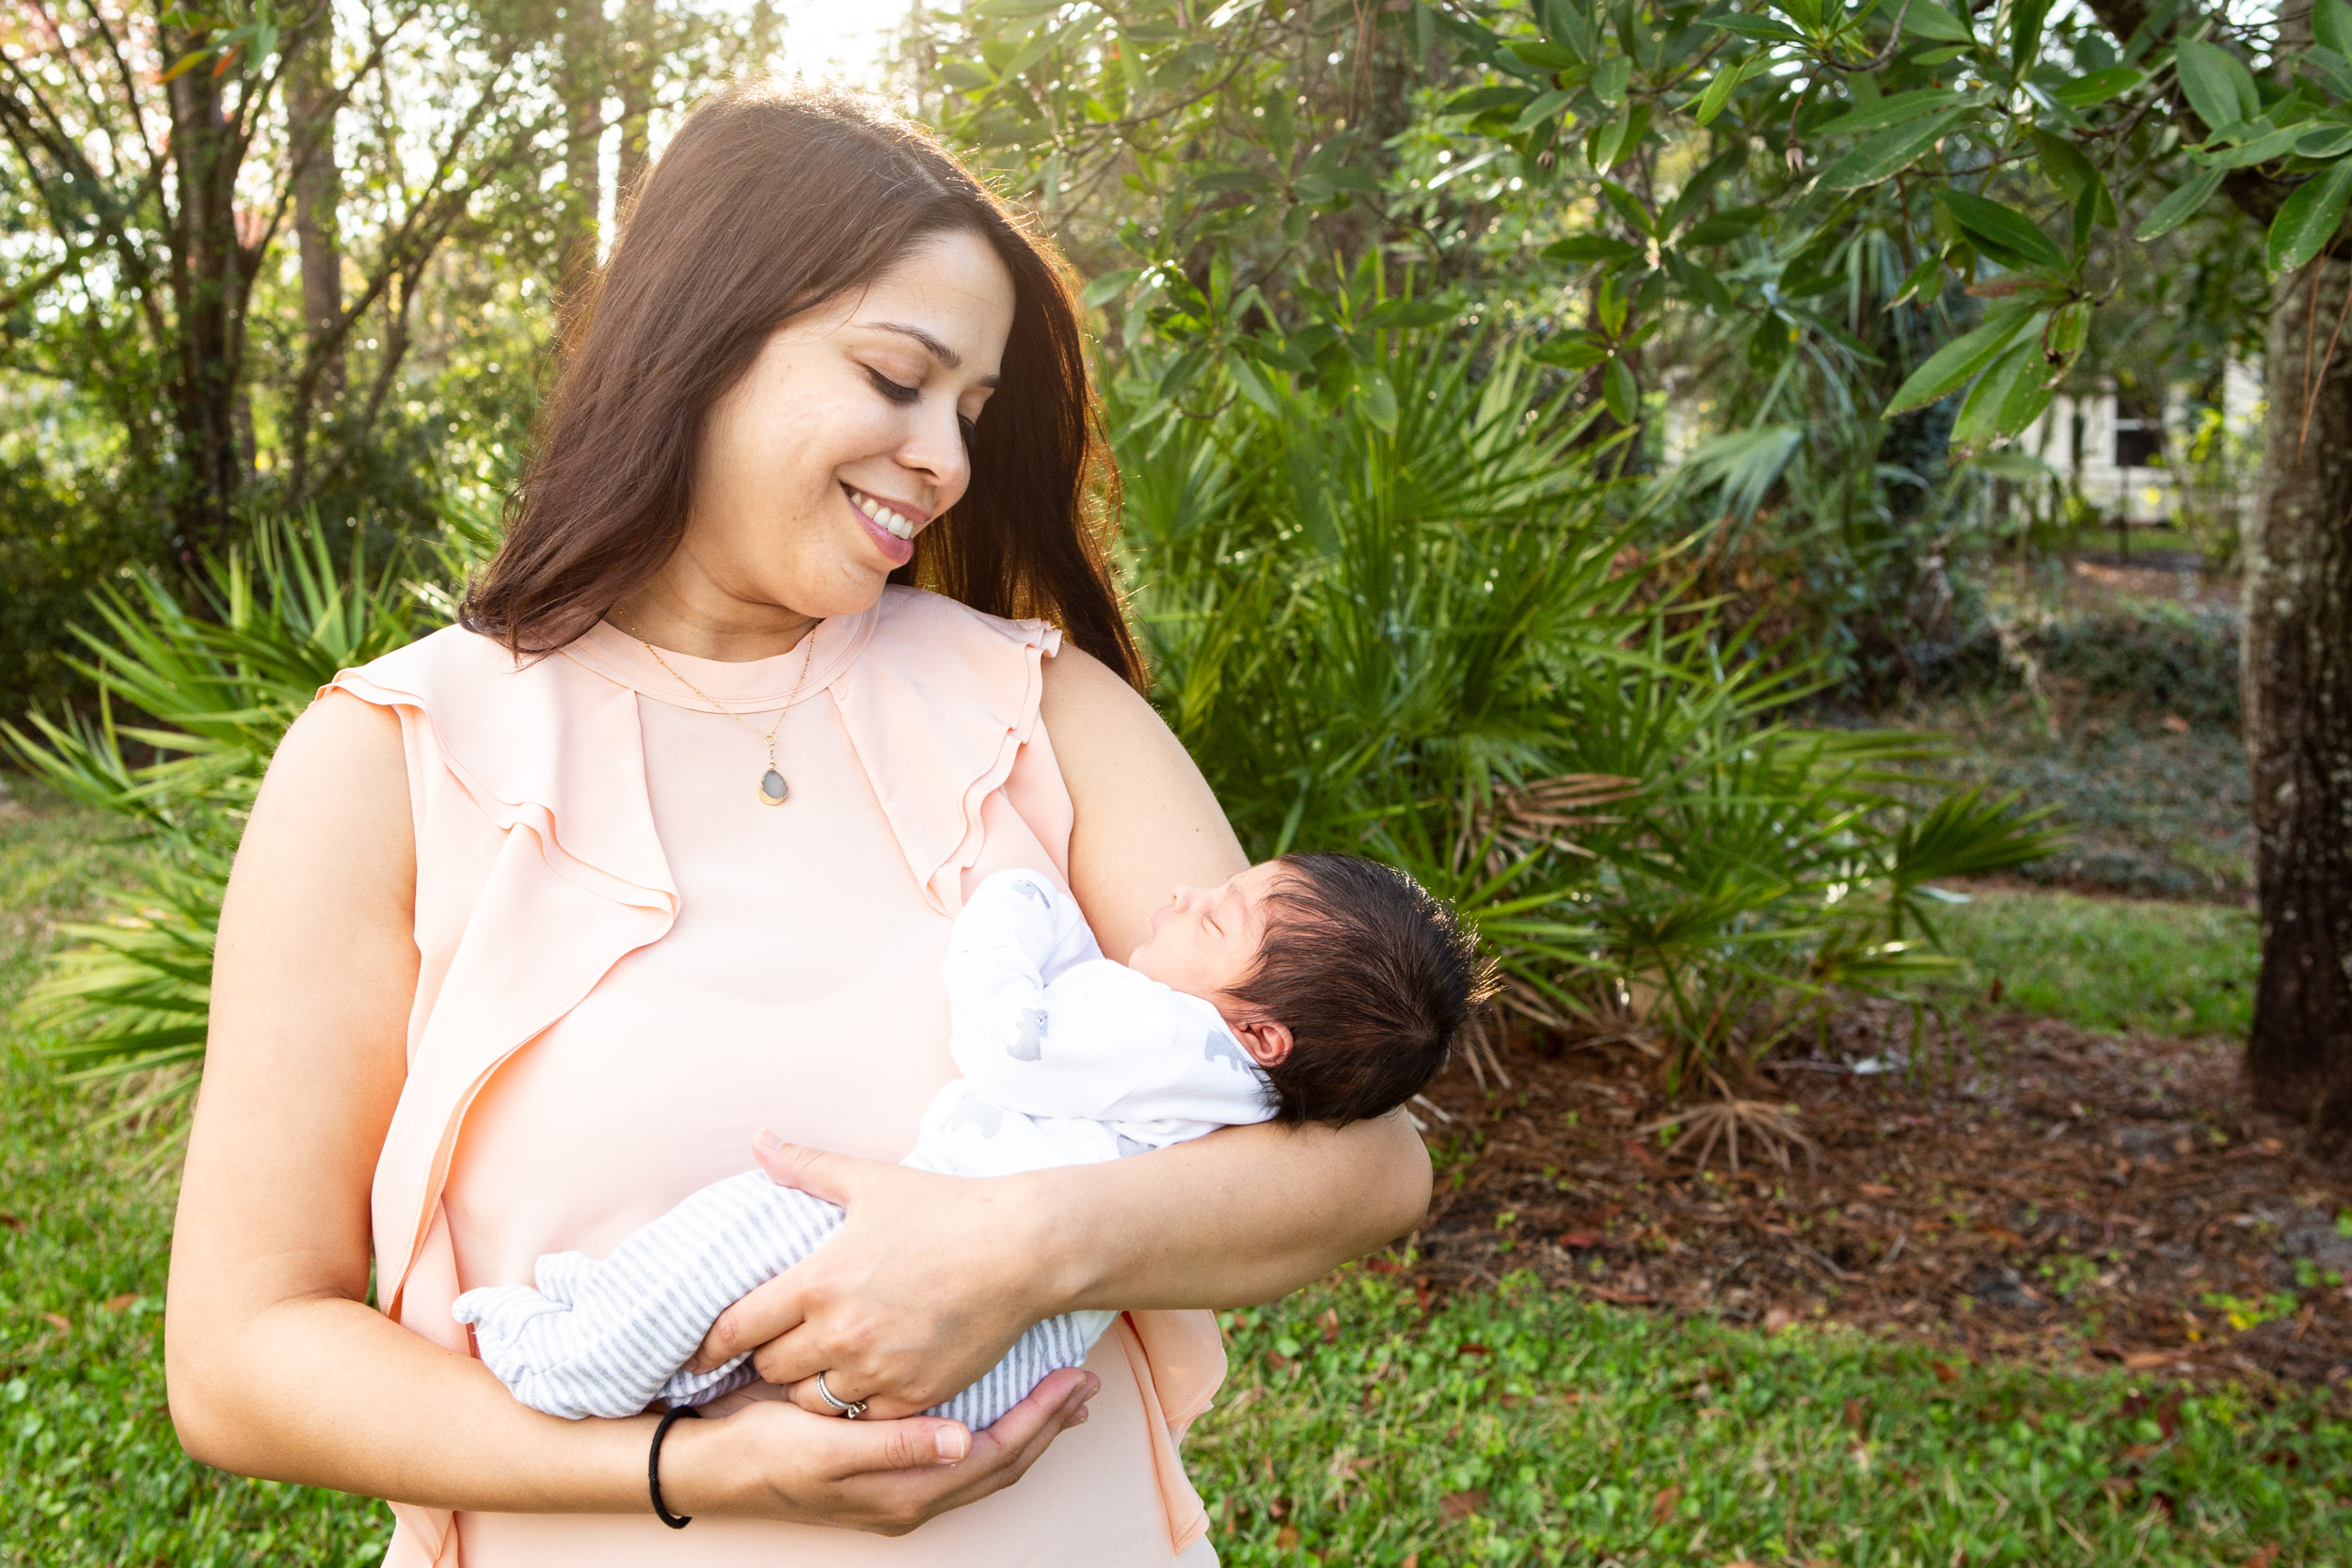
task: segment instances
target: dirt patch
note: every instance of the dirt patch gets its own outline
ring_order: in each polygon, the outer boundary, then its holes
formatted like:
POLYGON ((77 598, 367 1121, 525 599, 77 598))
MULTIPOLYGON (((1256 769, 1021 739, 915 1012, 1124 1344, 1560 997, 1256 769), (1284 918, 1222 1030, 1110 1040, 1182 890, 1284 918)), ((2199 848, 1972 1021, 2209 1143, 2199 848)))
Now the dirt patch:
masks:
POLYGON ((1677 1130, 1637 1132, 1669 1114, 1638 1059, 1521 1045, 1502 1053, 1509 1085, 1450 1071, 1422 1109, 1438 1168, 1437 1199, 1418 1241, 1416 1271, 1435 1288, 1486 1281, 1516 1268, 1611 1303, 1718 1316, 1772 1328, 1820 1318, 1913 1335, 1959 1354, 2352 1386, 2351 1176, 2308 1161, 2291 1129, 2244 1110, 2234 1047, 2220 1041, 2112 1037, 2044 1019, 2005 1015, 1971 1021, 1963 1057, 1921 1078, 1899 1064, 1906 1029, 1865 1007, 1843 1017, 1813 1059, 1783 1063, 1772 1079, 1819 1148, 1785 1171, 1747 1148, 1734 1176, 1720 1143, 1701 1173, 1694 1144, 1670 1153, 1677 1130))

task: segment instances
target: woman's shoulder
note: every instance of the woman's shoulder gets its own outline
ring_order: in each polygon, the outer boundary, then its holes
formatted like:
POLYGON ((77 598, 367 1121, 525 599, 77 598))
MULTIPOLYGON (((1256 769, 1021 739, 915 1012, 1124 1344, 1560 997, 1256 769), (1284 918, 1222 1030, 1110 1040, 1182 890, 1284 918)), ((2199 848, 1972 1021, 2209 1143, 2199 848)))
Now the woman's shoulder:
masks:
POLYGON ((1048 657, 1061 647, 1061 632, 1044 620, 1009 618, 986 612, 931 590, 896 584, 888 586, 871 612, 877 641, 893 651, 952 648, 982 650, 1034 648, 1048 657))

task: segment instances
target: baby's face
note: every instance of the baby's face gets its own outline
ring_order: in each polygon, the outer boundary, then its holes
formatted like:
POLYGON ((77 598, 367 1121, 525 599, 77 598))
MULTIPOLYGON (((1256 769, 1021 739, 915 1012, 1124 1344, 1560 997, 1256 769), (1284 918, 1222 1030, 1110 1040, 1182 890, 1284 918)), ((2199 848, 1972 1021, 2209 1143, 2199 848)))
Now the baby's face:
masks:
POLYGON ((1152 936, 1130 956, 1129 966, 1174 990, 1205 999, 1224 1009, 1232 989, 1247 980, 1255 964, 1267 929, 1267 895, 1275 890, 1282 874, 1280 866, 1269 863, 1256 865, 1219 885, 1206 888, 1180 887, 1152 913, 1152 936))

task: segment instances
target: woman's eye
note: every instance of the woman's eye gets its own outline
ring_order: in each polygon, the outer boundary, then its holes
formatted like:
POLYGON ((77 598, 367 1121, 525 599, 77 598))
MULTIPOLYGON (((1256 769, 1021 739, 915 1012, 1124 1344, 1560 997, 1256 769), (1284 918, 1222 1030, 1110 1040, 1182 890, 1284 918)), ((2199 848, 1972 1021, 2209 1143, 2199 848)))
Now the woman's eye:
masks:
POLYGON ((877 391, 894 404, 913 404, 920 397, 920 388, 900 384, 868 367, 866 372, 877 391))

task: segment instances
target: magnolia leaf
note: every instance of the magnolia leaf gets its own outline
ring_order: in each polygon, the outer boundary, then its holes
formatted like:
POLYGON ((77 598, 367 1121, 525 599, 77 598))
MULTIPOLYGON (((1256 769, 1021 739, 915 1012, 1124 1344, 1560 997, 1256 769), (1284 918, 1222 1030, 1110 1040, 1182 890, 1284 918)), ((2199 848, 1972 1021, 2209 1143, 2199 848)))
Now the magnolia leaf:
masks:
POLYGON ((1685 245, 1709 245, 1728 243, 1754 231, 1767 215, 1765 208, 1750 206, 1724 209, 1699 221, 1680 237, 1685 245))
POLYGON ((1529 101, 1530 93, 1525 87, 1506 86, 1487 86, 1466 90, 1449 99, 1436 111, 1442 116, 1482 113, 1491 109, 1518 107, 1529 101))
POLYGON ((2344 0, 2312 0, 2310 12, 2310 20, 2314 41, 2343 57, 2352 57, 2352 7, 2344 0))
POLYGON ((2011 17, 2010 58, 2013 71, 2022 76, 2037 56, 2045 18, 2051 7, 2052 0, 2013 0, 2010 9, 2011 17))
POLYGON ((1894 128, 1868 138, 1831 164, 1820 176, 1820 186, 1832 190, 1853 190, 1879 183, 1904 168, 1938 141, 1960 117, 1956 109, 1894 128))
POLYGON ((2301 126, 2276 128, 2252 126, 2240 122, 2237 131, 2244 132, 2259 130, 2259 134, 2228 150, 2210 156, 2199 156, 2192 150, 2192 156, 2208 166, 2224 169, 2248 166, 2285 157, 2294 152, 2303 130, 2301 126))
POLYGON ((1558 115, 1575 96, 1573 92, 1556 89, 1544 93, 1530 103, 1514 122, 1507 135, 1518 135, 1558 115))
POLYGON ((2056 270, 2064 268, 2066 256, 2047 235, 2026 215, 2003 204, 1951 187, 1937 187, 1933 196, 1982 252, 2011 265, 2038 265, 2056 270))
POLYGON ((1082 302, 1089 308, 1099 308, 1122 294, 1142 274, 1142 269, 1122 269, 1102 275, 1088 283, 1082 294, 1082 302))
POLYGON ((2204 207, 2220 186, 2225 171, 2218 168, 2207 168, 2175 190, 2153 209, 2136 232, 2136 237, 2142 242, 2152 241, 2171 231, 2204 207))
POLYGON ((1935 0, 1911 0, 1911 4, 1904 15, 1904 33, 1908 36, 1973 45, 1978 41, 1973 32, 1957 15, 1935 0))
POLYGON ((1629 83, 1632 62, 1627 55, 1617 55, 1608 60, 1597 69, 1592 79, 1592 89, 1604 105, 1614 108, 1622 102, 1629 83))
POLYGON ((1604 402, 1611 415, 1622 425, 1630 425, 1636 422, 1639 413, 1639 390, 1632 372, 1622 358, 1611 358, 1603 377, 1604 402))
POLYGON ((2340 226, 2352 195, 2352 159, 2342 158, 2296 188, 2278 211, 2267 234, 2267 265, 2273 276, 2294 270, 2309 262, 2331 240, 2340 226))
POLYGON ((1928 88, 1894 94, 1857 107, 1812 129, 1810 135, 1834 135, 1865 132, 1903 123, 1938 109, 1963 107, 1959 92, 1949 88, 1928 88))
POLYGON ((1554 41, 1512 42, 1508 47, 1511 53, 1523 62, 1546 71, 1562 71, 1584 64, 1582 58, 1573 50, 1554 41))
POLYGON ((2011 301, 1994 307, 1978 328, 1939 349, 1904 382, 1887 406, 1885 416, 1890 418, 1936 402, 1969 382, 2027 329, 2039 325, 2040 313, 2034 301, 2011 301))
POLYGON ((2322 45, 2314 45, 2301 53, 2300 63, 2313 71, 2328 89, 2341 98, 2352 98, 2352 60, 2336 51, 2322 45))
MULTIPOLYGON (((2014 344, 1995 357, 1964 398, 1954 423, 1951 439, 1955 446, 1975 447, 2012 431, 2004 415, 2029 401, 2043 372, 2038 342, 2027 341, 2014 344)), ((2030 416, 2013 428, 2022 428, 2030 416)))
POLYGON ((2053 94, 2058 102, 2072 108, 2088 108, 2136 88, 2148 79, 2145 71, 2127 66, 2118 66, 2088 72, 2062 85, 2053 94))
POLYGON ((2180 83, 2194 110, 2211 130, 2217 131, 2240 119, 2254 119, 2262 114, 2259 95, 2248 67, 2228 50, 2201 40, 2187 40, 2177 45, 2175 57, 2180 83))
POLYGON ((1717 72, 1701 97, 1695 118, 1698 124, 1704 128, 1719 116, 1741 80, 1753 56, 1747 56, 1729 64, 1717 72))
POLYGON ((1570 236, 1546 246, 1542 253, 1547 260, 1578 264, 1596 262, 1616 263, 1636 260, 1644 254, 1642 248, 1627 242, 1599 235, 1587 234, 1570 236))
POLYGON ((2299 156, 2313 159, 2332 158, 2352 148, 2352 126, 2335 124, 2305 129, 2295 143, 2295 151, 2299 156))
POLYGON ((1760 41, 1803 43, 1807 41, 1804 34, 1784 23, 1772 19, 1735 13, 1724 16, 1704 19, 1707 24, 1760 41))

